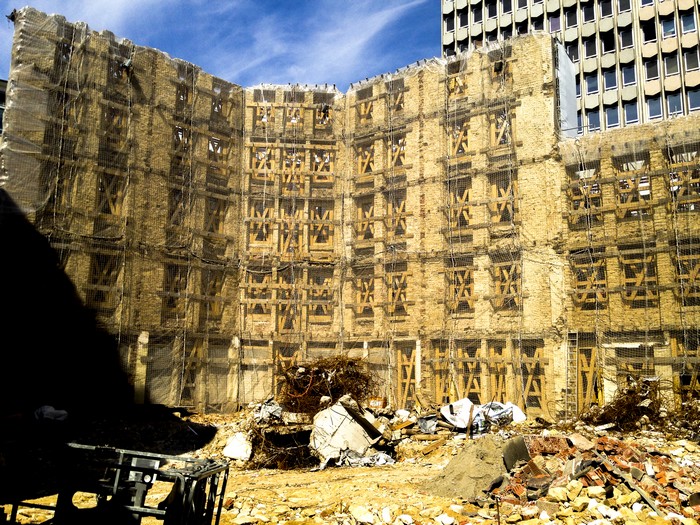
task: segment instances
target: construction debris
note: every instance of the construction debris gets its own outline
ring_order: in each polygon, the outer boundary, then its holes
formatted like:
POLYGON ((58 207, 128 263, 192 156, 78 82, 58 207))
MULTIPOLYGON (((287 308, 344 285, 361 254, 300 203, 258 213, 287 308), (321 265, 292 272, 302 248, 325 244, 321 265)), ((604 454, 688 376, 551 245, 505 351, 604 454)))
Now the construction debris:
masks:
POLYGON ((361 359, 344 356, 334 356, 320 359, 307 365, 297 365, 287 368, 283 373, 282 378, 284 382, 281 393, 278 397, 279 403, 291 412, 306 413, 317 413, 322 407, 322 399, 326 405, 336 403, 343 395, 349 395, 359 403, 363 403, 375 394, 377 383, 369 372, 366 364, 361 359))

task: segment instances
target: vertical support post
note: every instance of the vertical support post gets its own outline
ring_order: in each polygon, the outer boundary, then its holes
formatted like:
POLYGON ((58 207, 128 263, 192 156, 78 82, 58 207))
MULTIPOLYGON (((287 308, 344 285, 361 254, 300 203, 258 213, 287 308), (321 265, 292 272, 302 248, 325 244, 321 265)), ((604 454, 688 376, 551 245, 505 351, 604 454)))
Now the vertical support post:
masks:
POLYGON ((183 361, 184 346, 182 336, 176 336, 173 341, 172 346, 172 361, 173 363, 169 397, 170 401, 173 405, 181 405, 182 395, 181 390, 183 381, 182 377, 184 364, 183 361))
POLYGON ((239 336, 234 336, 228 350, 228 366, 227 389, 226 399, 233 410, 238 410, 240 403, 239 396, 240 392, 240 388, 241 352, 240 354, 241 344, 239 336))
POLYGON ((137 348, 136 357, 134 365, 134 401, 138 404, 144 404, 146 400, 147 363, 149 336, 149 332, 143 330, 139 335, 137 341, 137 348))
POLYGON ((420 392, 421 388, 422 374, 422 357, 421 340, 417 339, 415 343, 415 384, 416 392, 420 392))

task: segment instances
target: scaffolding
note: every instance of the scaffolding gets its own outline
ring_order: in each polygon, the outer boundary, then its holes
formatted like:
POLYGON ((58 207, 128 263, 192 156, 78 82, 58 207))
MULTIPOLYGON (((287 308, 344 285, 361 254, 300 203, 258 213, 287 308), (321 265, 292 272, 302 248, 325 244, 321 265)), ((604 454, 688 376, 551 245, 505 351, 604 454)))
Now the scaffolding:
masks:
POLYGON ((123 364, 141 401, 191 407, 201 411, 228 411, 278 394, 284 369, 338 353, 363 359, 382 384, 382 394, 394 408, 459 400, 515 402, 533 416, 572 418, 593 403, 604 403, 625 380, 649 375, 662 377, 669 400, 697 393, 699 287, 700 134, 695 116, 571 139, 563 138, 560 119, 558 44, 546 35, 531 35, 479 47, 446 60, 430 59, 352 85, 346 94, 329 85, 262 85, 244 88, 209 75, 196 66, 27 7, 15 14, 15 38, 2 146, 2 184, 51 243, 85 303, 117 339, 123 364))

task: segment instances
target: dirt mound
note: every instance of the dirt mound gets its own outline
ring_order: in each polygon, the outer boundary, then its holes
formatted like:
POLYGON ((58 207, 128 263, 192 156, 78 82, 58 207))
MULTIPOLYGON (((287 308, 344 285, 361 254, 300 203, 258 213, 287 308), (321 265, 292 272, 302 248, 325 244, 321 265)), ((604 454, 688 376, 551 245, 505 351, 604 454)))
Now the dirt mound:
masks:
POLYGON ((473 501, 484 495, 484 490, 488 489, 492 482, 500 476, 506 473, 503 456, 504 439, 498 435, 487 434, 477 439, 466 441, 462 450, 451 460, 440 474, 424 486, 425 490, 443 497, 460 498, 467 501, 473 501))

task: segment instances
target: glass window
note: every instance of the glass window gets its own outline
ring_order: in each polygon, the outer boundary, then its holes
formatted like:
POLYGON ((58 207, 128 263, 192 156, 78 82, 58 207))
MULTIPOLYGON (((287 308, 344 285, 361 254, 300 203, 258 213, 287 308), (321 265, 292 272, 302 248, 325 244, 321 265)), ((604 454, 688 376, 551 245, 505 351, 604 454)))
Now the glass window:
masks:
POLYGON ((561 21, 560 16, 553 16, 549 18, 549 31, 552 32, 557 32, 561 30, 561 21))
POLYGON ((586 77, 586 94, 593 94, 598 92, 598 78, 596 74, 586 77))
POLYGON ((641 29, 643 37, 643 42, 647 43, 648 42, 652 42, 656 41, 656 25, 654 20, 644 21, 646 22, 641 23, 641 29))
POLYGON ((578 26, 578 12, 576 9, 572 9, 568 11, 567 11, 565 17, 566 15, 566 24, 567 28, 574 27, 578 26))
POLYGON ((681 93, 679 92, 672 93, 667 93, 667 105, 668 115, 671 116, 682 114, 683 112, 681 93))
POLYGON ((675 53, 664 56, 663 61, 664 59, 664 67, 666 76, 678 74, 679 72, 678 56, 675 53))
POLYGON ((600 114, 599 110, 593 110, 587 113, 588 125, 588 131, 595 131, 600 130, 600 114))
POLYGON ((620 123, 619 114, 619 110, 618 106, 610 106, 605 108, 606 128, 614 128, 619 127, 620 123))
POLYGON ((646 80, 651 80, 659 78, 659 71, 658 62, 656 58, 648 60, 644 62, 645 72, 645 76, 646 80))
POLYGON ((538 16, 540 17, 533 18, 531 22, 532 24, 532 29, 535 30, 543 30, 544 27, 543 16, 538 16))
POLYGON ((667 18, 662 20, 661 19, 661 24, 662 34, 663 38, 668 38, 676 36, 675 24, 675 20, 672 18, 667 18))
POLYGON ((620 29, 618 36, 619 36, 620 48, 623 49, 633 47, 633 34, 631 29, 620 29))
POLYGON ((578 42, 574 42, 567 45, 566 48, 567 53, 573 62, 578 62, 579 60, 579 49, 578 42))
POLYGON ((647 110, 649 119, 657 119, 662 117, 662 110, 660 97, 652 97, 647 99, 647 110))
POLYGON ((539 4, 543 3, 543 0, 532 0, 532 3, 535 4, 539 4))
POLYGON ((508 13, 512 12, 512 0, 502 0, 502 13, 508 13))
POLYGON ((603 71, 603 84, 605 89, 608 90, 617 88, 617 76, 615 68, 603 71))
POLYGON ((636 76, 634 66, 630 65, 631 66, 626 66, 622 68, 621 73, 622 74, 623 86, 627 86, 636 83, 636 76))
POLYGON ((618 0, 618 12, 620 13, 628 11, 632 10, 631 9, 631 5, 630 0, 618 0))
POLYGON ((610 0, 599 0, 599 4, 600 15, 601 17, 605 17, 612 16, 612 1, 610 0))
POLYGON ((589 58, 597 56, 597 48, 596 43, 595 36, 594 36, 584 40, 584 54, 585 58, 589 58))
POLYGON ((454 16, 450 16, 444 19, 445 29, 446 32, 453 32, 454 30, 454 16))
POLYGON ((468 27, 469 23, 469 12, 465 10, 465 11, 460 12, 459 17, 459 23, 460 27, 468 27))
POLYGON ((583 18, 584 22, 587 22, 595 20, 595 12, 594 7, 592 3, 588 4, 585 4, 582 9, 583 13, 583 18))
POLYGON ((699 69, 700 67, 698 51, 698 47, 684 51, 684 59, 685 67, 686 71, 690 71, 699 69))
POLYGON ((523 8, 527 7, 527 0, 518 0, 518 8, 523 8))
POLYGON ((616 40, 614 31, 609 31, 605 32, 601 32, 600 35, 602 52, 604 53, 615 52, 615 40, 616 40))
POLYGON ((577 134, 582 134, 583 130, 583 123, 582 116, 581 111, 577 112, 577 134))
POLYGON ((486 5, 487 13, 487 17, 490 18, 496 18, 497 16, 497 5, 495 1, 496 0, 491 0, 493 1, 489 1, 486 5))
POLYGON ((576 89, 576 94, 577 98, 581 96, 581 83, 578 77, 577 77, 575 85, 576 89))
POLYGON ((481 4, 477 4, 479 5, 473 6, 472 15, 472 20, 474 24, 476 24, 482 22, 483 18, 483 12, 481 4))
POLYGON ((509 27, 501 30, 501 36, 503 40, 508 39, 512 37, 512 29, 509 27))
POLYGON ((625 123, 627 124, 638 123, 638 109, 637 102, 635 101, 633 102, 629 102, 625 103, 623 108, 624 112, 625 123))
POLYGON ((643 6, 649 6, 654 4, 654 0, 640 0, 640 5, 643 6))
POLYGON ((689 13, 685 13, 680 16, 682 30, 684 34, 685 33, 691 32, 696 30, 696 25, 694 13, 691 10, 689 13))
POLYGON ((693 90, 688 90, 687 93, 688 103, 688 107, 689 111, 696 111, 700 110, 700 89, 695 89, 693 90))

